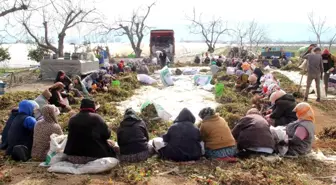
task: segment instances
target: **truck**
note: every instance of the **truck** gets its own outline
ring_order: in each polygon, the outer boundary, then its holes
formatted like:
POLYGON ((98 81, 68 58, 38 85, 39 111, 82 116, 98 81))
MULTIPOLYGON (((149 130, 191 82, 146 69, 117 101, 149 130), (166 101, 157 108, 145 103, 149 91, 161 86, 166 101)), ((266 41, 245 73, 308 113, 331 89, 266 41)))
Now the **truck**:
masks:
POLYGON ((166 51, 167 56, 172 63, 173 63, 175 55, 175 43, 174 30, 165 29, 161 29, 159 30, 151 30, 150 35, 150 54, 151 58, 155 57, 159 57, 157 55, 157 51, 162 51, 160 52, 166 51))

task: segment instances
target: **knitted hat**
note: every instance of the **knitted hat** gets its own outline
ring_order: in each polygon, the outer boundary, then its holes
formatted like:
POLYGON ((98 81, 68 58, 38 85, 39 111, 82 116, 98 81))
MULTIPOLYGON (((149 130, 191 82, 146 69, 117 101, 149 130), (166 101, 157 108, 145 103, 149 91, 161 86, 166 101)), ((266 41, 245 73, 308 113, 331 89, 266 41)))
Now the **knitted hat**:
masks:
POLYGON ((95 110, 95 102, 89 99, 83 99, 81 102, 80 109, 91 109, 95 110))

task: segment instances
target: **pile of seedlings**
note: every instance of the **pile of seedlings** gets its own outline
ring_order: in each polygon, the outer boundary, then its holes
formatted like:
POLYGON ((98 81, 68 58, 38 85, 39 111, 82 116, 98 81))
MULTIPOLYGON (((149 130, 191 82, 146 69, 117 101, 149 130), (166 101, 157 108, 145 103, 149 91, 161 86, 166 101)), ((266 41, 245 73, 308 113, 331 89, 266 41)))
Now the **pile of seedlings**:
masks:
POLYGON ((278 72, 272 72, 272 73, 276 79, 280 81, 280 85, 282 89, 286 92, 291 93, 293 93, 294 97, 298 98, 302 98, 303 96, 304 95, 300 92, 298 92, 299 88, 299 85, 296 84, 286 76, 278 72))
POLYGON ((330 127, 324 127, 322 131, 318 134, 319 139, 336 139, 336 126, 332 126, 330 127))

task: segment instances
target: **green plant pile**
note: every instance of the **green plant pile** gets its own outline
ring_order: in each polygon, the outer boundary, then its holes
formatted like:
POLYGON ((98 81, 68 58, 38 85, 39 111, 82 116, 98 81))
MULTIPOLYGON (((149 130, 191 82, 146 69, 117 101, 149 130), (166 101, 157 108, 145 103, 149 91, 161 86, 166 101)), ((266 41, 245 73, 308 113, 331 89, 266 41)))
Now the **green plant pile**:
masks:
POLYGON ((280 85, 283 90, 288 93, 293 93, 293 95, 297 98, 302 98, 303 96, 304 95, 300 92, 298 92, 299 87, 300 86, 296 84, 286 76, 278 72, 273 72, 273 74, 276 78, 276 79, 280 81, 280 85))
POLYGON ((336 139, 336 126, 333 126, 329 127, 324 127, 322 131, 318 134, 318 138, 321 139, 336 139))

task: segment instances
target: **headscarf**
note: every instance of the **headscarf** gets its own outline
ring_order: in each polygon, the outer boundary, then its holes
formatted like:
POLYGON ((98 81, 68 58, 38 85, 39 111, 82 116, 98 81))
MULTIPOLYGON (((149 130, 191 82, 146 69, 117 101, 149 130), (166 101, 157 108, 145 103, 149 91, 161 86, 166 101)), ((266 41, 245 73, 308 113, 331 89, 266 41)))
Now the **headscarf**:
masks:
POLYGON ((260 115, 260 111, 256 108, 252 108, 248 110, 246 114, 247 115, 256 114, 260 115))
POLYGON ((66 86, 61 82, 57 82, 50 87, 52 89, 56 89, 63 88, 66 86))
POLYGON ((206 107, 208 108, 203 108, 199 113, 199 117, 204 120, 207 119, 212 116, 216 114, 215 113, 214 109, 210 108, 212 107, 206 107))
POLYGON ((217 62, 213 61, 212 60, 211 65, 216 65, 216 63, 217 62))
POLYGON ((261 82, 266 82, 266 80, 273 80, 274 82, 274 79, 273 74, 269 73, 261 77, 261 82))
POLYGON ((43 121, 44 119, 46 123, 57 123, 57 114, 58 116, 60 112, 59 109, 54 105, 47 105, 43 107, 41 111, 43 117, 43 121))
POLYGON ((244 62, 241 67, 244 71, 250 70, 250 64, 246 62, 244 62))
POLYGON ((63 70, 59 70, 61 71, 58 71, 56 78, 54 82, 55 83, 59 82, 61 79, 59 78, 63 75, 65 75, 65 72, 63 70))
POLYGON ((248 81, 253 84, 257 83, 257 81, 258 77, 254 74, 253 74, 248 77, 248 81))
POLYGON ((235 74, 239 77, 243 75, 245 73, 241 70, 236 70, 235 74))
POLYGON ((80 76, 76 75, 75 78, 78 82, 79 83, 74 85, 77 86, 77 85, 81 86, 81 90, 86 97, 87 95, 88 97, 89 93, 86 88, 82 81, 80 76))
POLYGON ((275 104, 276 99, 277 100, 286 94, 286 92, 282 90, 278 90, 274 92, 273 92, 270 97, 270 100, 272 105, 275 104))
POLYGON ((279 84, 274 83, 270 84, 267 88, 267 90, 266 94, 269 95, 278 90, 280 90, 280 87, 277 85, 279 84))
POLYGON ((298 120, 304 120, 313 121, 311 122, 315 123, 315 114, 312 108, 308 103, 304 102, 297 104, 293 111, 296 112, 296 117, 297 115, 298 120))
POLYGON ((322 54, 323 55, 330 55, 330 51, 326 48, 326 50, 325 48, 322 54))

